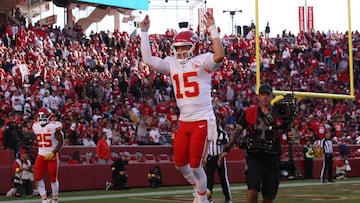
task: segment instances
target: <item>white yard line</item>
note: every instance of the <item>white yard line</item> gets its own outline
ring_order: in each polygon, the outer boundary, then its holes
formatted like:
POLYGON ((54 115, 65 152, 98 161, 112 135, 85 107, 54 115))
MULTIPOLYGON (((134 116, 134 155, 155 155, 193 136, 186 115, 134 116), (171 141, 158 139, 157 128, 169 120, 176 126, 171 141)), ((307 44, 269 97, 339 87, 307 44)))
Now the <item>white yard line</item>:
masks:
MULTIPOLYGON (((105 195, 83 196, 63 197, 59 198, 59 201, 64 202, 68 201, 83 200, 106 199, 113 198, 136 197, 146 196, 163 195, 171 195, 184 194, 188 193, 189 195, 194 191, 189 189, 187 190, 164 191, 150 192, 131 193, 113 194, 105 195)), ((341 184, 360 183, 360 180, 347 180, 345 181, 341 181, 334 183, 328 183, 312 182, 308 183, 304 182, 300 183, 291 183, 291 181, 281 182, 280 184, 280 188, 285 187, 290 187, 311 186, 327 184, 341 184)), ((9 203, 32 203, 39 202, 39 199, 26 199, 24 200, 23 200, 0 201, 0 202, 9 203)), ((231 190, 235 191, 242 190, 246 190, 246 186, 234 186, 236 187, 231 187, 231 190)), ((221 191, 221 188, 214 188, 214 191, 221 191)))

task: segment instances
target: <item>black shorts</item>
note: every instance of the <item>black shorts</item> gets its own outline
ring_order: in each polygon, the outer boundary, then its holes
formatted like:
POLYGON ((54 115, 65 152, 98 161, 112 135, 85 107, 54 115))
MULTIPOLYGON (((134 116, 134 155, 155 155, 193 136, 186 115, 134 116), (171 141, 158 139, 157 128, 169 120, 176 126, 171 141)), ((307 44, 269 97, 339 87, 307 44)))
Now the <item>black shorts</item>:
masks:
POLYGON ((279 157, 275 156, 256 156, 248 155, 246 159, 247 166, 247 170, 246 181, 248 188, 248 190, 253 189, 257 190, 257 191, 262 193, 263 197, 266 198, 275 199, 278 191, 280 176, 279 161, 279 157))

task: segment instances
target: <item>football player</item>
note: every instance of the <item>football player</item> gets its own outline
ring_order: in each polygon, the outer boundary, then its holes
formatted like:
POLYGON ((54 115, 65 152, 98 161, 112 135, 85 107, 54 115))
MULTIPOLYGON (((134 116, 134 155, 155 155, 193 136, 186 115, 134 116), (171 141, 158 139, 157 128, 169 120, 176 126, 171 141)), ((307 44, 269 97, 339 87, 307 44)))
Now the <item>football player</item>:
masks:
POLYGON ((210 131, 216 132, 216 124, 211 95, 211 81, 212 73, 220 68, 224 55, 224 51, 215 22, 212 12, 208 11, 204 17, 204 23, 210 35, 214 53, 209 52, 202 54, 198 54, 198 48, 199 38, 195 33, 189 30, 179 32, 175 37, 172 47, 175 56, 169 56, 163 59, 151 55, 149 37, 147 32, 150 26, 150 20, 148 14, 140 24, 141 32, 141 51, 144 63, 145 63, 160 73, 170 75, 171 81, 174 89, 177 105, 180 111, 178 130, 174 142, 174 158, 175 166, 183 175, 188 182, 194 186, 195 194, 194 202, 202 203, 207 201, 206 191, 207 187, 207 179, 202 165, 202 161, 207 153, 207 140, 216 139, 216 137, 210 137, 207 135, 216 135, 216 133, 210 133, 210 131))
POLYGON ((45 184, 43 178, 44 173, 47 172, 51 184, 52 194, 52 203, 57 203, 58 201, 59 182, 58 181, 58 154, 63 145, 64 141, 62 130, 62 124, 55 120, 55 116, 49 108, 40 108, 36 116, 36 120, 33 124, 32 128, 37 138, 38 146, 38 154, 34 166, 34 177, 36 185, 41 197, 43 203, 47 203, 48 201, 46 193, 45 184))

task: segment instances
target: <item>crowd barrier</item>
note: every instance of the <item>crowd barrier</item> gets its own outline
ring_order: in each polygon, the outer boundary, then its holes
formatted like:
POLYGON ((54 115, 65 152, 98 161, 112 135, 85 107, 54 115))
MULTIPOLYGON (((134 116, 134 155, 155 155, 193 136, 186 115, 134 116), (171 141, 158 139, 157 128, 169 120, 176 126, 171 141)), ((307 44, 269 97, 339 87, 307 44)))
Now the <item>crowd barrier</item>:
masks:
MULTIPOLYGON (((120 146, 111 147, 111 152, 122 152, 127 151, 131 154, 132 158, 128 166, 128 183, 130 187, 150 187, 147 178, 147 174, 149 170, 156 166, 160 166, 163 174, 163 186, 187 185, 187 183, 180 173, 176 170, 172 159, 173 149, 171 146, 128 146, 124 147, 120 146), (144 156, 139 160, 135 155, 140 153, 144 156)), ((64 162, 60 162, 59 172, 60 190, 64 191, 105 189, 105 182, 111 180, 111 171, 110 164, 104 164, 90 163, 86 159, 83 164, 71 165, 64 162)), ((233 149, 227 157, 228 176, 231 183, 243 183, 245 179, 245 171, 244 151, 239 149, 233 149)), ((12 187, 11 178, 14 173, 12 167, 14 159, 13 151, 0 149, 0 173, 1 175, 0 194, 4 194, 12 187)), ((62 149, 60 155, 67 156, 71 156, 74 150, 79 150, 82 156, 90 152, 95 154, 95 147, 70 146, 62 149)), ((304 175, 303 159, 299 155, 302 150, 302 146, 294 146, 293 150, 295 165, 304 175)), ((360 177, 360 162, 360 158, 350 158, 350 163, 353 170, 350 174, 351 177, 360 177)), ((315 159, 313 172, 314 178, 319 178, 323 160, 315 159)), ((358 145, 350 146, 351 151, 356 152, 359 147, 358 145)), ((219 183, 219 177, 216 175, 215 183, 219 183)), ((284 154, 286 154, 287 148, 283 147, 284 154)), ((50 186, 47 182, 47 188, 50 192, 50 186)), ((33 149, 32 153, 36 153, 36 149, 33 149)), ((287 156, 282 158, 286 160, 287 156)))

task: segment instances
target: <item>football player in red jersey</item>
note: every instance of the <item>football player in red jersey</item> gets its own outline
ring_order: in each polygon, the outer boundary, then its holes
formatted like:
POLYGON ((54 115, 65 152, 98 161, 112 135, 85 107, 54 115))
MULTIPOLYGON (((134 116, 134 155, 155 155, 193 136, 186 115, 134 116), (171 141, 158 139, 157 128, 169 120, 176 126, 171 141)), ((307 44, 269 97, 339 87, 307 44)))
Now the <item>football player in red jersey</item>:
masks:
POLYGON ((208 140, 216 139, 216 123, 215 116, 212 104, 211 89, 211 81, 212 73, 220 68, 224 55, 224 49, 220 40, 218 30, 215 25, 215 21, 211 11, 207 11, 204 17, 204 24, 209 32, 214 53, 209 52, 202 54, 198 54, 199 48, 199 40, 197 35, 193 32, 189 30, 179 32, 175 37, 172 46, 174 54, 163 59, 159 57, 152 56, 150 48, 149 37, 147 32, 150 26, 150 20, 148 14, 140 24, 141 32, 141 51, 144 63, 148 65, 160 73, 170 75, 171 81, 174 88, 176 103, 180 111, 178 130, 174 142, 174 158, 175 166, 189 183, 193 185, 196 191, 195 195, 194 202, 199 203, 208 203, 206 194, 207 184, 207 179, 202 165, 202 161, 206 155, 208 140))
POLYGON ((58 167, 59 163, 58 154, 63 145, 64 141, 62 130, 62 124, 59 122, 54 120, 55 116, 49 108, 40 108, 36 116, 36 120, 33 124, 32 128, 37 138, 38 146, 38 154, 34 166, 34 179, 42 200, 42 203, 48 203, 46 192, 45 185, 43 178, 46 171, 47 173, 51 184, 52 192, 52 203, 57 203, 58 201, 59 184, 58 177, 58 167))

